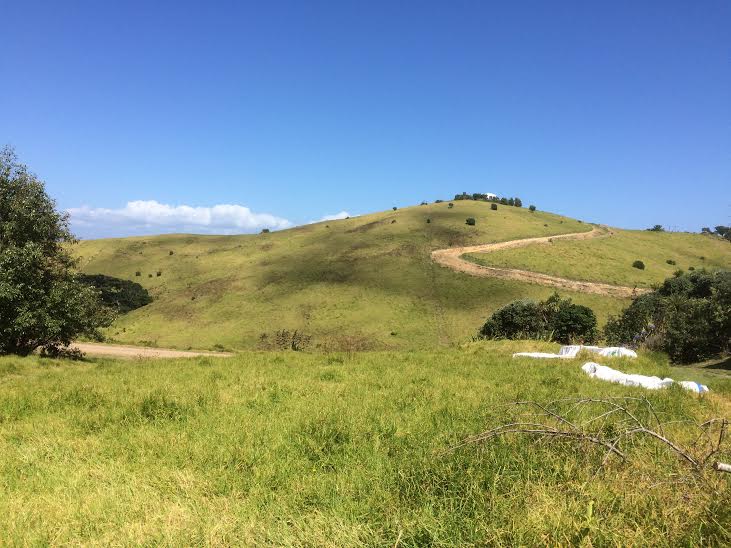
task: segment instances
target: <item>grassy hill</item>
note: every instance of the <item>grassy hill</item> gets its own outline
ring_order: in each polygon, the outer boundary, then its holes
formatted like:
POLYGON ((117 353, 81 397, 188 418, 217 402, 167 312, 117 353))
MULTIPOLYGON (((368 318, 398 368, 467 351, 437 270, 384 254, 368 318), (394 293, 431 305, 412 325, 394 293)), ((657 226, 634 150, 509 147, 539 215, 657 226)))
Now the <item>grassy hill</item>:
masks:
MULTIPOLYGON (((108 335, 114 340, 126 343, 178 347, 239 349, 257 347, 261 334, 281 329, 300 330, 312 335, 315 346, 339 349, 408 349, 448 345, 473 335, 491 311, 515 298, 526 297, 543 298, 552 292, 548 288, 500 280, 478 279, 449 271, 432 263, 429 254, 432 249, 588 230, 589 225, 557 215, 504 206, 493 212, 486 202, 457 201, 451 210, 446 203, 410 207, 343 220, 319 223, 268 234, 232 236, 172 235, 84 241, 75 247, 85 273, 101 273, 133 280, 148 288, 156 301, 119 319, 108 335), (467 217, 477 218, 475 227, 464 224, 467 217)), ((596 296, 577 294, 571 296, 578 302, 594 307, 602 317, 625 304, 596 296)))
POLYGON ((579 241, 557 241, 547 244, 539 244, 515 249, 498 251, 486 254, 470 254, 467 258, 479 264, 529 270, 578 280, 602 282, 627 286, 649 287, 671 277, 677 269, 699 268, 731 270, 731 245, 726 241, 712 235, 621 230, 613 229, 611 237, 579 241), (635 260, 643 261, 646 268, 642 270, 631 267, 635 260))
MULTIPOLYGON (((450 210, 447 203, 411 207, 337 221, 330 221, 267 234, 231 236, 171 235, 85 241, 74 247, 85 273, 100 273, 137 281, 150 290, 155 302, 120 318, 108 332, 110 339, 121 343, 204 349, 225 348, 235 350, 260 346, 260 336, 282 329, 299 330, 313 336, 313 346, 329 349, 418 349, 450 345, 473 335, 491 312, 515 298, 546 298, 553 290, 515 281, 471 277, 442 268, 429 260, 431 250, 452 246, 468 245, 591 230, 589 224, 552 214, 505 206, 493 212, 487 202, 457 201, 450 210), (476 218, 475 227, 464 224, 467 217, 476 218)), ((561 292, 594 309, 602 321, 629 303, 607 297, 561 292)), ((654 245, 665 246, 675 235, 652 234, 654 245)), ((660 258, 677 256, 670 247, 656 252, 660 258)), ((630 256, 649 259, 651 255, 642 248, 630 256)), ((700 236, 686 236, 699 244, 711 241, 700 236)), ((704 251, 710 262, 721 252, 704 251)), ((657 274, 651 261, 647 272, 657 274)), ((566 242, 567 250, 580 242, 566 242)), ((509 253, 528 253, 519 248, 509 253)), ((612 245, 610 239, 599 244, 612 245)))

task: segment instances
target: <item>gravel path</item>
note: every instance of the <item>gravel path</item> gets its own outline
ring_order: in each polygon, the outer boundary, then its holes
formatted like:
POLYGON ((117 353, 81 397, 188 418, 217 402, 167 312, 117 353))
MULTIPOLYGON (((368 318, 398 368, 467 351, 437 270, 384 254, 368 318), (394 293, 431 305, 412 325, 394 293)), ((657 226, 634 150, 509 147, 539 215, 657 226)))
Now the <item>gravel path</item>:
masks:
POLYGON ((102 356, 132 358, 182 358, 203 356, 224 357, 229 357, 234 354, 223 352, 208 352, 184 351, 169 349, 130 346, 124 345, 114 345, 91 343, 76 343, 71 346, 77 348, 86 354, 96 356, 102 356))
POLYGON ((629 298, 649 291, 648 289, 636 288, 599 283, 573 280, 530 271, 497 267, 482 266, 463 259, 462 255, 469 253, 488 253, 494 251, 514 248, 557 240, 582 240, 600 237, 611 237, 612 233, 608 229, 595 227, 590 231, 552 236, 538 237, 472 246, 447 248, 433 251, 431 255, 433 260, 440 265, 458 272, 480 277, 492 277, 519 281, 575 291, 624 298, 629 298))

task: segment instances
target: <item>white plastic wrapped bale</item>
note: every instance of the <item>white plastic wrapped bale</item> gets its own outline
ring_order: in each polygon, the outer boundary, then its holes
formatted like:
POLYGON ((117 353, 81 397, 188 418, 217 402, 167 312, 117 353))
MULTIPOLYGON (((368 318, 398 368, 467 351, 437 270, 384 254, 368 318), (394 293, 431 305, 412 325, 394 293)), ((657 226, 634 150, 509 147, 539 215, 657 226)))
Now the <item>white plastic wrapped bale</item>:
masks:
POLYGON ((575 345, 566 345, 561 347, 558 354, 539 352, 522 352, 514 353, 512 357, 526 357, 544 359, 574 359, 582 349, 589 351, 604 357, 629 357, 636 358, 637 354, 633 350, 622 347, 606 347, 575 345))
MULTIPOLYGON (((582 370, 591 377, 610 382, 621 384, 627 386, 632 386, 641 387, 652 390, 664 389, 675 383, 673 379, 668 378, 662 379, 655 376, 648 376, 636 374, 627 374, 593 362, 588 362, 582 366, 582 370)), ((700 394, 710 391, 707 386, 691 381, 679 381, 678 384, 685 389, 700 394)))
POLYGON ((622 347, 603 347, 605 348, 600 348, 595 352, 601 356, 608 357, 626 357, 637 358, 637 353, 633 350, 622 347))
POLYGON ((518 357, 525 357, 543 359, 555 359, 565 357, 558 354, 538 352, 519 352, 512 355, 513 358, 518 357))

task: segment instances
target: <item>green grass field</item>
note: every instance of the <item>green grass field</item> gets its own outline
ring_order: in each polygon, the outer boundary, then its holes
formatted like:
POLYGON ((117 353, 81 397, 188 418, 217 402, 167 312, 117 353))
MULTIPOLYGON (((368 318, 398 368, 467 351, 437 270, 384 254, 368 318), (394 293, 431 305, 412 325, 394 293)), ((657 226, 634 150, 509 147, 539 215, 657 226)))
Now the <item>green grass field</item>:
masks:
MULTIPOLYGON (((493 212, 486 202, 458 201, 451 210, 446 203, 412 207, 343 220, 309 225, 270 234, 235 236, 203 236, 179 235, 84 241, 73 249, 82 258, 81 267, 86 273, 101 273, 137 281, 149 289, 156 301, 119 319, 107 333, 110 340, 125 343, 201 349, 225 348, 234 350, 256 348, 261 334, 283 329, 299 329, 313 336, 313 344, 325 349, 411 349, 445 347, 472 337, 493 310, 517 298, 545 298, 552 292, 549 288, 516 282, 471 277, 436 266, 428 255, 433 249, 587 230, 591 226, 557 215, 504 206, 493 212), (465 225, 467 216, 478 219, 475 227, 465 225)), ((601 321, 629 303, 613 299, 576 293, 564 294, 595 309, 601 321)))
MULTIPOLYGON (((625 446, 630 462, 610 461, 604 470, 596 473, 604 452, 572 442, 544 442, 518 437, 442 453, 461 439, 507 419, 506 403, 526 399, 544 401, 573 396, 648 396, 664 421, 697 420, 728 414, 731 378, 689 369, 671 369, 659 355, 611 362, 620 369, 707 382, 713 394, 702 399, 677 389, 651 393, 587 379, 579 369, 582 360, 554 363, 510 359, 517 349, 554 349, 555 345, 533 342, 494 342, 426 352, 383 352, 350 354, 246 353, 230 359, 215 359, 69 362, 30 358, 0 357, 0 543, 7 545, 259 545, 314 546, 595 545, 721 545, 731 542, 731 494, 726 479, 710 471, 700 479, 663 447, 645 437, 625 446)), ((685 444, 696 433, 680 422, 667 427, 666 434, 685 444)))
POLYGON ((610 237, 580 241, 556 241, 549 244, 538 244, 525 247, 482 254, 471 254, 466 257, 479 264, 529 270, 578 280, 602 282, 625 286, 649 287, 671 277, 677 269, 688 271, 688 267, 731 270, 731 244, 715 236, 685 233, 670 233, 611 229, 614 234, 610 237), (646 267, 643 271, 631 266, 635 260, 642 260, 646 267), (676 265, 668 264, 667 260, 675 261, 676 265))

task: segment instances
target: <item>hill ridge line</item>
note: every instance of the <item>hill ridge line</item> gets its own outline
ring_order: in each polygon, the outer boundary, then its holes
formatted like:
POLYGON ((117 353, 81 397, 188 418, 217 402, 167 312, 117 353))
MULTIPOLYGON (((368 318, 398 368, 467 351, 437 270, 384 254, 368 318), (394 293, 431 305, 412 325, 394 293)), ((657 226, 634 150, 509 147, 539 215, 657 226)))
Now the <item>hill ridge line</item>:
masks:
POLYGON ((558 239, 579 240, 591 239, 601 237, 611 237, 613 233, 606 227, 593 226, 592 230, 588 231, 551 236, 527 238, 479 245, 447 248, 432 251, 431 256, 432 260, 441 266, 459 272, 478 277, 490 277, 513 280, 580 292, 623 298, 630 298, 651 291, 643 288, 620 286, 596 282, 573 280, 536 272, 516 269, 478 265, 463 258, 466 253, 489 253, 495 251, 527 246, 532 244, 545 243, 558 239))

